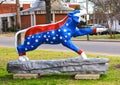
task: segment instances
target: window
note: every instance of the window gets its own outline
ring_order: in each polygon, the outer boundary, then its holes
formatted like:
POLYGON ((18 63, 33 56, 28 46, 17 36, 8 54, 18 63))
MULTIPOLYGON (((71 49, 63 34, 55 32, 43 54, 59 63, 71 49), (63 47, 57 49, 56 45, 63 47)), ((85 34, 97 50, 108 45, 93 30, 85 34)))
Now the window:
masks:
POLYGON ((120 19, 118 23, 119 23, 120 26, 120 19))
POLYGON ((23 9, 23 7, 20 7, 20 11, 24 10, 23 9))

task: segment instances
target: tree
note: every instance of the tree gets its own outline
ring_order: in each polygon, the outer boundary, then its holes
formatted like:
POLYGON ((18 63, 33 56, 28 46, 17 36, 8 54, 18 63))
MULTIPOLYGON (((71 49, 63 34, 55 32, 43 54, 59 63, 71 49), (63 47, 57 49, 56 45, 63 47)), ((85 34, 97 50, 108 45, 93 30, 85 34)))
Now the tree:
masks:
POLYGON ((60 0, 42 0, 45 1, 46 7, 46 23, 51 23, 51 3, 56 2, 60 3, 59 4, 59 5, 63 2, 60 0))
POLYGON ((46 6, 46 23, 51 23, 51 4, 50 0, 45 0, 46 6))
POLYGON ((103 15, 105 15, 107 23, 107 24, 109 28, 110 37, 112 38, 112 34, 111 30, 113 22, 113 17, 119 13, 120 13, 119 8, 120 10, 120 0, 88 0, 94 3, 95 7, 95 11, 103 13, 103 15))
MULTIPOLYGON (((16 0, 16 29, 17 31, 21 30, 21 23, 20 10, 20 5, 19 0, 16 0)), ((20 45, 21 45, 21 35, 20 33, 17 37, 18 42, 17 40, 17 46, 20 45)))
POLYGON ((78 6, 76 5, 74 9, 76 10, 80 10, 80 6, 78 6))

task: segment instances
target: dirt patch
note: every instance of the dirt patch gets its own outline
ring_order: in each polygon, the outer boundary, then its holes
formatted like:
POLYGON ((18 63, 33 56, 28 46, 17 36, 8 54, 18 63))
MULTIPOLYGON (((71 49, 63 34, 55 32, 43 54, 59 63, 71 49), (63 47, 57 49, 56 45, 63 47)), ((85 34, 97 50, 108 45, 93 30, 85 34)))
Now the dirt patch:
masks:
POLYGON ((120 69, 120 64, 116 64, 118 65, 114 65, 115 68, 120 69))
MULTIPOLYGON (((4 33, 0 33, 0 37, 4 36, 5 37, 14 37, 15 36, 15 32, 4 32, 6 33, 2 32, 4 33)), ((24 33, 22 33, 22 37, 24 37, 24 33)))
POLYGON ((5 33, 0 33, 0 36, 8 37, 12 37, 16 34, 11 32, 7 32, 5 33))

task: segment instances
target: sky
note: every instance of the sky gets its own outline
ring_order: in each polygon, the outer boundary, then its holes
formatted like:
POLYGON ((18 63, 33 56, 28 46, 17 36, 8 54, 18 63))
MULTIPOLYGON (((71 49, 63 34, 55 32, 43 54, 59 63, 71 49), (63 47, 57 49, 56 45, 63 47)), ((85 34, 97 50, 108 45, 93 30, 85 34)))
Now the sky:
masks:
MULTIPOLYGON (((86 9, 86 0, 80 0, 80 3, 79 1, 81 8, 82 9, 86 9)), ((88 9, 89 13, 93 12, 93 9, 94 5, 90 2, 88 2, 88 9)))

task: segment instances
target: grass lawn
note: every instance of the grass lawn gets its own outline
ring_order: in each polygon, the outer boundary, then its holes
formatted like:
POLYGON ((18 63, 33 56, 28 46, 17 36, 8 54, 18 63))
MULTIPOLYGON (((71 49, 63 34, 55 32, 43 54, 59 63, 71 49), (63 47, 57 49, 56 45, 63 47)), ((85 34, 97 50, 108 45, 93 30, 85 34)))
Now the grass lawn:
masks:
MULTIPOLYGON (((113 36, 113 38, 110 38, 110 35, 89 35, 89 38, 92 39, 105 39, 116 40, 120 40, 120 34, 115 34, 117 35, 113 36)), ((87 39, 87 38, 86 34, 85 36, 80 36, 76 38, 78 39, 87 39)))
MULTIPOLYGON (((100 79, 96 80, 76 80, 72 77, 75 75, 67 74, 49 74, 43 77, 36 79, 14 79, 12 78, 12 74, 7 72, 6 70, 6 66, 7 62, 12 61, 10 60, 15 60, 17 59, 17 55, 15 49, 13 48, 8 48, 0 47, 0 63, 1 61, 0 66, 0 85, 120 85, 120 57, 112 56, 98 55, 86 54, 90 57, 92 57, 96 58, 94 57, 109 58, 109 60, 110 58, 109 69, 106 74, 102 75, 101 75, 100 79), (117 69, 115 66, 115 65, 119 65, 117 69)), ((60 59, 73 57, 78 56, 76 53, 72 52, 60 52, 52 51, 38 50, 34 50, 36 51, 28 52, 27 55, 28 55, 30 59, 38 60, 38 59, 42 60, 40 59, 45 59, 49 60, 54 59, 60 59)))

